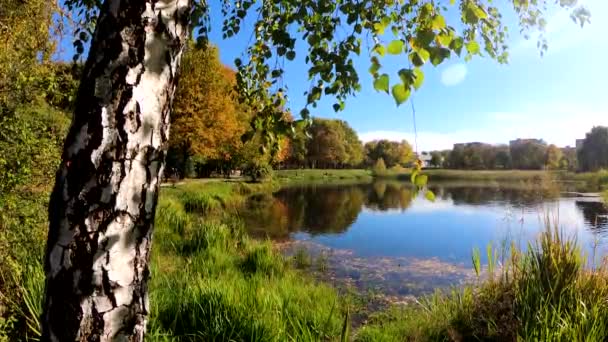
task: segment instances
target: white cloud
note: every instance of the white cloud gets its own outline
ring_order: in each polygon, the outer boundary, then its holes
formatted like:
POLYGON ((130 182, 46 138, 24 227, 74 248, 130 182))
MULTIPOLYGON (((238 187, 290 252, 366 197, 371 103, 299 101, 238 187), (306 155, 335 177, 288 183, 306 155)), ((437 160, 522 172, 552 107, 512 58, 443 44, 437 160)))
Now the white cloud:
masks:
MULTIPOLYGON (((459 138, 465 138, 468 134, 464 132, 443 133, 427 131, 421 131, 423 132, 418 132, 417 143, 419 151, 451 149, 454 143, 460 142, 459 138)), ((361 133, 359 135, 360 139, 364 142, 375 140, 385 139, 395 141, 407 140, 410 144, 415 145, 415 139, 414 134, 410 132, 406 132, 386 130, 387 131, 373 131, 361 133)))
MULTIPOLYGON (((491 134, 487 134, 481 129, 478 131, 457 131, 446 133, 427 131, 418 132, 417 143, 419 151, 425 151, 451 149, 455 143, 475 141, 481 141, 493 143, 501 142, 492 140, 491 134)), ((410 132, 392 131, 389 130, 385 131, 371 131, 358 134, 363 143, 374 140, 385 139, 396 141, 406 140, 413 145, 415 144, 414 134, 410 132)))
POLYGON ((446 86, 454 86, 463 82, 466 77, 467 73, 467 66, 461 62, 457 64, 453 64, 447 67, 442 71, 441 78, 441 83, 446 86))
MULTIPOLYGON (((478 141, 495 144, 504 143, 516 138, 541 138, 548 142, 561 146, 574 146, 576 139, 584 138, 586 133, 594 126, 601 125, 608 126, 608 109, 601 110, 578 107, 566 104, 555 104, 553 105, 531 105, 519 111, 491 113, 485 115, 486 120, 477 120, 470 129, 447 132, 423 131, 418 132, 417 143, 419 151, 451 149, 455 143, 478 141)), ((380 139, 399 141, 405 139, 414 145, 414 133, 389 130, 378 130, 359 133, 360 139, 365 142, 380 139)))

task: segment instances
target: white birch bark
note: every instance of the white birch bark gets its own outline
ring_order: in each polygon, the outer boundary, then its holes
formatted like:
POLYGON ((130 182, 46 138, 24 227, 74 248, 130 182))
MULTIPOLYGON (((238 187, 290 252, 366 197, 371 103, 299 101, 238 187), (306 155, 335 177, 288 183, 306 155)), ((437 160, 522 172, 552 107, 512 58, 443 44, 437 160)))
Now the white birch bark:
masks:
POLYGON ((50 225, 45 263, 47 280, 43 320, 43 341, 143 341, 149 309, 147 283, 149 276, 148 264, 155 211, 168 139, 170 109, 176 85, 181 54, 189 33, 188 24, 191 6, 191 0, 106 0, 98 21, 78 95, 72 126, 65 143, 62 163, 58 172, 49 210, 50 225))

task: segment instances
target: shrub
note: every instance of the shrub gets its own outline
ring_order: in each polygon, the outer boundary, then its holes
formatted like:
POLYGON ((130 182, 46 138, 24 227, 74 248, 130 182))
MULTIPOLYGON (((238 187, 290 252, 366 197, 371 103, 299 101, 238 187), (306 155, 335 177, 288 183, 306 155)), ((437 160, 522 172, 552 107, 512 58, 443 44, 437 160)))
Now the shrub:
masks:
POLYGON ((377 174, 380 173, 382 173, 386 171, 386 166, 384 162, 383 158, 379 158, 375 163, 373 167, 373 172, 377 174))
POLYGON ((273 170, 270 164, 266 163, 260 163, 252 162, 245 168, 244 173, 251 178, 253 182, 258 182, 268 180, 272 178, 273 174, 273 170))

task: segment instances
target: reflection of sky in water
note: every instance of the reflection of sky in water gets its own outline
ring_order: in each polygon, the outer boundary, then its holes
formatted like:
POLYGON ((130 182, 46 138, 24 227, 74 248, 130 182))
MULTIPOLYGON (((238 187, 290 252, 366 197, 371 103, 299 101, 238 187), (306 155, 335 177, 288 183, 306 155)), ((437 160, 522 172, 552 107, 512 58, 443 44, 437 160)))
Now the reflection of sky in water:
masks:
POLYGON ((390 182, 372 184, 293 187, 282 189, 270 198, 252 198, 242 213, 248 229, 253 234, 283 239, 289 238, 285 244, 290 245, 292 254, 297 248, 305 247, 314 255, 324 254, 328 257, 329 272, 321 277, 342 284, 350 284, 362 289, 378 290, 388 296, 405 296, 432 292, 436 288, 456 285, 474 279, 471 266, 472 249, 479 248, 484 260, 486 247, 491 243, 496 251, 513 242, 523 248, 544 229, 547 215, 562 228, 566 236, 576 235, 581 247, 591 256, 594 242, 599 242, 596 257, 608 254, 608 221, 606 208, 595 198, 559 198, 559 192, 549 192, 525 186, 514 187, 498 185, 444 183, 433 188, 438 200, 430 202, 421 197, 413 198, 409 183, 390 182))
MULTIPOLYGON (((415 198, 408 209, 391 209, 383 211, 363 208, 352 225, 343 233, 309 235, 305 233, 297 233, 292 236, 297 239, 309 239, 332 248, 352 250, 355 255, 362 257, 406 257, 429 258, 436 257, 444 261, 457 262, 470 262, 472 248, 478 248, 483 251, 490 242, 497 248, 506 238, 523 247, 536 236, 544 226, 545 218, 548 214, 553 222, 558 217, 559 225, 567 236, 576 235, 581 246, 591 254, 593 244, 599 242, 598 254, 604 254, 607 246, 606 239, 602 239, 604 231, 594 231, 590 223, 593 219, 585 218, 583 208, 590 203, 573 198, 562 198, 524 207, 520 206, 516 207, 504 201, 489 201, 485 204, 456 204, 450 199, 437 200, 434 204, 421 198, 415 198)), ((593 208, 589 210, 594 213, 593 208)))

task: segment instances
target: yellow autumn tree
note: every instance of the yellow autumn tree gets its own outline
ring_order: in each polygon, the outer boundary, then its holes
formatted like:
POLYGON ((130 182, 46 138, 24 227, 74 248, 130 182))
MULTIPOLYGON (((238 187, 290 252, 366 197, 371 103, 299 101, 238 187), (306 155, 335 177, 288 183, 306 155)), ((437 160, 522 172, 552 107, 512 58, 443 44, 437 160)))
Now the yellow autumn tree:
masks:
POLYGON ((221 63, 218 49, 212 45, 203 46, 192 44, 185 55, 183 60, 180 83, 176 92, 172 117, 172 129, 170 142, 171 148, 170 164, 177 165, 185 165, 190 158, 195 157, 200 163, 220 167, 224 164, 229 162, 242 145, 241 137, 247 128, 248 118, 245 110, 239 105, 233 90, 236 80, 234 71, 221 63))

